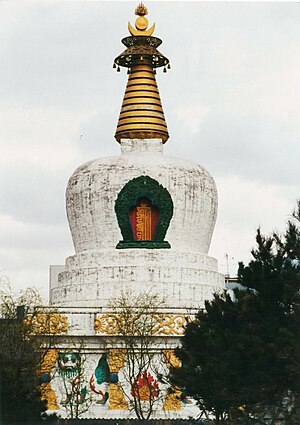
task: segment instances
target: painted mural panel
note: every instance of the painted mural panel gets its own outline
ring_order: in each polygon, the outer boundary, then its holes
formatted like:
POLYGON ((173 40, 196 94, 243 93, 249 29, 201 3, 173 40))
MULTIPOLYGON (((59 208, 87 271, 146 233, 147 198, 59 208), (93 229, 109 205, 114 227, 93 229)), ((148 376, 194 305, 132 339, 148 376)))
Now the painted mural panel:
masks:
POLYGON ((138 374, 133 382, 129 383, 125 351, 120 349, 112 349, 104 353, 88 353, 72 351, 67 352, 54 350, 51 356, 47 359, 43 369, 44 373, 51 375, 51 380, 43 385, 43 397, 48 399, 48 411, 57 411, 61 417, 76 418, 97 417, 102 418, 117 417, 137 417, 134 408, 134 400, 138 398, 142 408, 146 413, 151 400, 153 407, 152 417, 176 417, 176 413, 185 408, 186 402, 179 390, 175 389, 171 391, 167 385, 158 378, 165 375, 172 362, 175 358, 170 350, 158 354, 150 370, 138 374), (167 361, 161 363, 162 354, 167 361))

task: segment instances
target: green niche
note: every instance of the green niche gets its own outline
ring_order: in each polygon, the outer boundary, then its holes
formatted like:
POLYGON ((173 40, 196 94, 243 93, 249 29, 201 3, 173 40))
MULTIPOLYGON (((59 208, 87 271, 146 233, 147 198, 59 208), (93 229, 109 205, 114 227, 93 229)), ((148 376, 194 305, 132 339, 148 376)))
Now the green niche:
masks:
POLYGON ((119 193, 115 203, 115 210, 119 226, 124 240, 117 244, 116 248, 120 249, 133 248, 162 249, 170 248, 170 243, 164 240, 170 221, 173 215, 173 202, 170 194, 166 188, 165 188, 155 180, 146 175, 144 175, 133 179, 126 183, 119 193), (129 210, 136 205, 141 198, 148 198, 151 204, 159 210, 159 219, 155 239, 150 241, 151 240, 135 241, 129 217, 129 210))

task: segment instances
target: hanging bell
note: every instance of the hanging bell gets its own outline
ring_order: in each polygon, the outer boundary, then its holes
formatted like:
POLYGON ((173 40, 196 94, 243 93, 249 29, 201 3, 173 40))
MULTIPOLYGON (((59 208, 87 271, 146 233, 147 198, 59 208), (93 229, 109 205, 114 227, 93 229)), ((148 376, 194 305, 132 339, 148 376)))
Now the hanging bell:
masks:
POLYGON ((164 73, 168 72, 167 71, 166 67, 164 67, 163 70, 164 73))
POLYGON ((129 68, 128 67, 127 74, 130 74, 131 72, 129 68))
POLYGON ((113 63, 113 68, 116 68, 116 63, 113 63))
POLYGON ((167 67, 169 69, 171 69, 171 67, 169 63, 167 67))
POLYGON ((153 69, 153 74, 156 75, 156 71, 157 70, 153 69))
POLYGON ((120 67, 118 65, 117 69, 117 72, 120 72, 120 67))

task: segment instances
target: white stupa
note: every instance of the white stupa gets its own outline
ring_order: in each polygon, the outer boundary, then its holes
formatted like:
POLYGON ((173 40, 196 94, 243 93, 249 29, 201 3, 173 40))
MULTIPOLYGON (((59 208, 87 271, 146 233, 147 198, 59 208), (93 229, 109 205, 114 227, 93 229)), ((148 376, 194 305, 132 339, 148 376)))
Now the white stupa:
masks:
MULTIPOLYGON (((66 350, 72 338, 84 338, 87 352, 85 371, 88 383, 101 355, 108 353, 103 342, 106 336, 103 324, 107 319, 111 300, 127 290, 135 294, 150 292, 160 295, 165 301, 162 313, 168 315, 168 323, 179 316, 184 317, 204 307, 204 301, 212 298, 212 294, 224 288, 224 276, 218 272, 217 261, 208 254, 217 214, 217 192, 214 180, 205 168, 195 163, 163 155, 163 146, 169 137, 155 77, 155 69, 162 66, 167 68, 170 62, 156 49, 162 41, 152 35, 155 27, 148 29, 145 7, 140 5, 136 13, 138 17, 134 28, 129 24, 130 35, 122 40, 127 49, 114 60, 115 67, 128 67, 129 76, 115 137, 120 144, 120 156, 96 159, 80 166, 70 178, 66 193, 67 214, 74 244, 75 254, 67 258, 64 266, 52 266, 50 282, 50 304, 57 307, 66 324, 65 329, 69 337, 62 339, 60 351, 66 350)), ((109 396, 107 404, 90 406, 90 416, 103 417, 124 417, 126 410, 114 409, 112 400, 109 396)), ((46 388, 52 398, 52 410, 62 409, 59 381, 46 388)), ((174 326, 163 335, 173 336, 173 346, 177 346, 184 329, 177 330, 174 326)), ((190 410, 179 409, 177 402, 176 417, 189 416, 190 410)), ((48 370, 55 366, 54 356, 48 370)), ((110 367, 113 363, 112 357, 107 360, 110 367)))

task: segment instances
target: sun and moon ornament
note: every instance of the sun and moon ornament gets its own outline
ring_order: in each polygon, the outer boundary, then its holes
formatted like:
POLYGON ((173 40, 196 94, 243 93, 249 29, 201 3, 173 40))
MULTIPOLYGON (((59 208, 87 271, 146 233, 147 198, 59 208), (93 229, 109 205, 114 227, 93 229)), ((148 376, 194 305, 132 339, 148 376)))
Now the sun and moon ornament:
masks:
POLYGON ((128 68, 128 74, 130 74, 133 66, 144 61, 148 63, 152 66, 154 75, 156 73, 155 68, 164 67, 163 71, 166 72, 170 67, 169 60, 156 49, 162 42, 159 38, 151 36, 155 29, 155 23, 148 29, 148 19, 144 16, 148 14, 147 8, 141 2, 135 10, 135 15, 138 16, 135 22, 135 28, 128 22, 128 29, 131 35, 122 39, 122 43, 128 48, 115 59, 113 64, 113 68, 116 68, 119 73, 120 71, 120 66, 128 68))
POLYGON ((145 7, 143 3, 140 3, 135 10, 135 15, 139 16, 138 17, 135 22, 135 28, 133 28, 129 21, 128 24, 128 29, 131 35, 134 36, 151 36, 153 33, 155 29, 155 23, 153 24, 151 28, 147 30, 148 26, 148 21, 146 17, 144 16, 148 14, 148 11, 146 7, 145 7))

